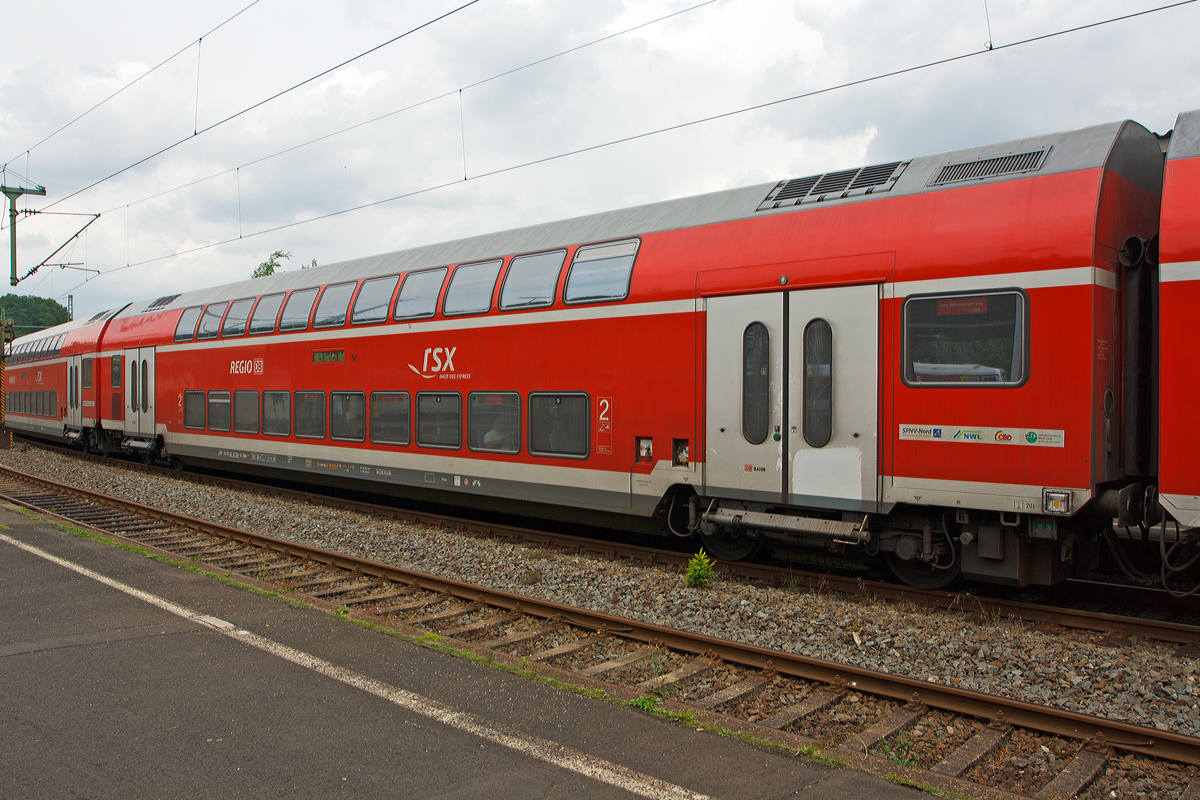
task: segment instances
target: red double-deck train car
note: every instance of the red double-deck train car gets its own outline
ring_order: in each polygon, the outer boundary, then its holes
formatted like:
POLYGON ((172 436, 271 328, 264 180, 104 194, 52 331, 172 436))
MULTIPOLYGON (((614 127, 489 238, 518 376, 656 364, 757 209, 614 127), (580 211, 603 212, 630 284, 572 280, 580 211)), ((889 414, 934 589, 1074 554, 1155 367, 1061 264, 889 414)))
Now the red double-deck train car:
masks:
MULTIPOLYGON (((1187 157, 1169 161, 1165 201, 1160 139, 1133 122, 1122 122, 549 223, 140 302, 28 338, 61 337, 60 348, 35 363, 62 381, 54 418, 10 412, 10 428, 186 463, 198 463, 550 517, 595 519, 701 539, 718 556, 742 559, 766 542, 781 558, 849 568, 882 560, 913 585, 941 586, 959 577, 1017 585, 1050 584, 1083 570, 1112 525, 1149 524, 1158 459, 1157 398, 1174 392, 1154 383, 1156 285, 1152 243, 1172 192, 1196 192, 1170 179, 1187 157)), ((10 361, 8 392, 28 392, 24 364, 10 361)), ((1179 258, 1200 263, 1194 223, 1179 258)), ((1164 492, 1173 451, 1163 446, 1164 492)), ((1172 515, 1181 507, 1170 493, 1162 503, 1172 515)), ((1171 317, 1163 289, 1163 336, 1171 317)))
POLYGON ((1179 115, 1167 153, 1164 179, 1159 272, 1159 358, 1154 371, 1161 399, 1159 499, 1167 517, 1186 528, 1200 527, 1200 471, 1190 463, 1200 449, 1200 421, 1195 403, 1200 396, 1200 361, 1193 310, 1200 307, 1200 110, 1179 115))

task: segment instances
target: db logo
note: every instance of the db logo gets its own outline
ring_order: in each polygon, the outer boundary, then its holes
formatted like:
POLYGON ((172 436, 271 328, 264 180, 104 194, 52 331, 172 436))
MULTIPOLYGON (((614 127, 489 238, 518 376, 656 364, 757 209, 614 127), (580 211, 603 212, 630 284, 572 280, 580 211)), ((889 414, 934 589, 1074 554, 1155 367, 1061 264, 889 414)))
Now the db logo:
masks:
POLYGON ((747 463, 744 467, 744 471, 748 473, 753 471, 753 466, 747 463))
POLYGON ((1007 442, 1012 440, 1012 435, 999 430, 995 435, 995 440, 1002 442, 1007 442))

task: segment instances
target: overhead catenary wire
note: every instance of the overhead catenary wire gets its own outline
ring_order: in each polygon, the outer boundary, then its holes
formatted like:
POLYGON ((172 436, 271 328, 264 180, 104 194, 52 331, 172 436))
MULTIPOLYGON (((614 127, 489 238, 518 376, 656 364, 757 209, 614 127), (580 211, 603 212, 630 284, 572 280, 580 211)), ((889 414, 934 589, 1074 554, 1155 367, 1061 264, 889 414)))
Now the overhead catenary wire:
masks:
POLYGON ((236 237, 208 243, 191 248, 105 270, 102 276, 226 245, 241 239, 264 235, 440 190, 448 187, 503 174, 565 158, 696 126, 816 96, 974 58, 989 53, 1018 47, 1196 3, 1200 0, 1181 0, 1173 3, 1022 39, 990 48, 947 57, 879 74, 703 117, 530 160, 388 197, 282 224, 236 237))
MULTIPOLYGON (((460 94, 460 124, 461 120, 461 94, 465 91, 616 38, 716 3, 722 0, 704 0, 696 4, 563 50, 454 89, 443 92, 406 105, 372 118, 305 141, 241 164, 129 202, 135 205, 164 196, 269 160, 359 129, 437 101, 460 94)), ((117 210, 126 204, 123 203, 107 211, 117 210)), ((465 141, 463 159, 465 163, 465 141)))
POLYGON ((184 53, 203 38, 211 35, 256 5, 261 0, 253 0, 249 4, 195 40, 191 41, 185 46, 166 58, 114 92, 44 137, 22 153, 28 157, 29 152, 47 142, 125 91, 184 53))
POLYGON ((361 53, 343 61, 200 129, 190 135, 176 141, 112 173, 68 194, 48 206, 48 208, 68 200, 159 156, 164 154, 197 137, 224 125, 258 108, 284 96, 335 71, 472 6, 482 0, 468 0, 468 2, 408 30, 361 53))

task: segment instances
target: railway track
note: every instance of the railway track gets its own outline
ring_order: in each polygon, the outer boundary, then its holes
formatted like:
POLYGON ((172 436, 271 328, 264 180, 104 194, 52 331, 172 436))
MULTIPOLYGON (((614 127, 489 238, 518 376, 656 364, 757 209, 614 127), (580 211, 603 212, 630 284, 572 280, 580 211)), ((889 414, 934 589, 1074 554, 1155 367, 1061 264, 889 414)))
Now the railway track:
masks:
MULTIPOLYGON (((1098 631, 1120 641, 1135 637, 1172 643, 1200 651, 1200 626, 1155 617, 1172 616, 1182 611, 1194 617, 1200 603, 1191 598, 1173 603, 1171 612, 1162 611, 1161 604, 1169 599, 1163 592, 1150 592, 1141 587, 1119 586, 1116 591, 1138 595, 1130 602, 1145 615, 1139 616, 957 592, 918 589, 898 584, 805 571, 778 565, 720 562, 720 570, 728 576, 775 586, 797 586, 865 598, 910 603, 936 609, 955 610, 983 619, 1005 618, 1037 623, 1049 632, 1057 628, 1098 631)), ((112 468, 172 477, 197 483, 345 510, 405 522, 415 522, 458 531, 468 535, 500 538, 572 552, 588 553, 646 563, 685 567, 692 553, 475 520, 328 495, 315 490, 297 490, 218 475, 173 470, 88 454, 37 440, 28 440, 28 445, 112 468)), ((1077 581, 1069 588, 1074 599, 1090 602, 1099 597, 1111 605, 1114 586, 1077 581)))
POLYGON ((375 563, 174 514, 1 469, 0 492, 9 501, 149 547, 332 610, 441 641, 445 647, 473 651, 495 661, 604 691, 608 696, 703 727, 717 728, 950 792, 985 797, 1028 795, 1045 798, 1070 796, 1121 772, 1117 767, 1132 758, 1172 762, 1181 790, 1200 791, 1200 784, 1187 788, 1200 764, 1200 739, 737 643, 375 563), (989 785, 999 770, 995 752, 1015 750, 1041 760, 1028 777, 989 785), (916 731, 951 730, 936 746, 925 746, 916 731))

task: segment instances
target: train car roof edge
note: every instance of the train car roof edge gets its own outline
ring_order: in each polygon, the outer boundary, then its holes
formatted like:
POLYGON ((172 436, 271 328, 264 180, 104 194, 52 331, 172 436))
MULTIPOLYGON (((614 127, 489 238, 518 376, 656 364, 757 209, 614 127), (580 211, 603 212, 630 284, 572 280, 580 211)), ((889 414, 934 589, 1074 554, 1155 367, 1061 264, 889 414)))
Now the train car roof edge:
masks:
MULTIPOLYGON (((1127 157, 1123 142, 1139 136, 1138 130, 1154 136, 1135 122, 1117 121, 1065 132, 1041 135, 912 158, 891 191, 830 200, 823 203, 761 211, 756 210, 779 181, 675 199, 484 234, 263 277, 185 292, 154 311, 172 311, 191 306, 275 293, 314 286, 594 242, 605 241, 783 213, 795 213, 836 204, 879 201, 887 198, 962 188, 980 181, 929 186, 933 174, 942 166, 1049 148, 1043 163, 1033 174, 1041 176, 1105 167, 1157 193, 1162 187, 1146 185, 1152 178, 1135 157, 1127 157)), ((130 304, 113 318, 140 316, 153 299, 130 304)), ((1027 178, 1030 172, 987 178, 988 183, 1027 178)))
POLYGON ((1191 158, 1200 156, 1200 110, 1179 113, 1172 135, 1166 157, 1167 161, 1191 158))

